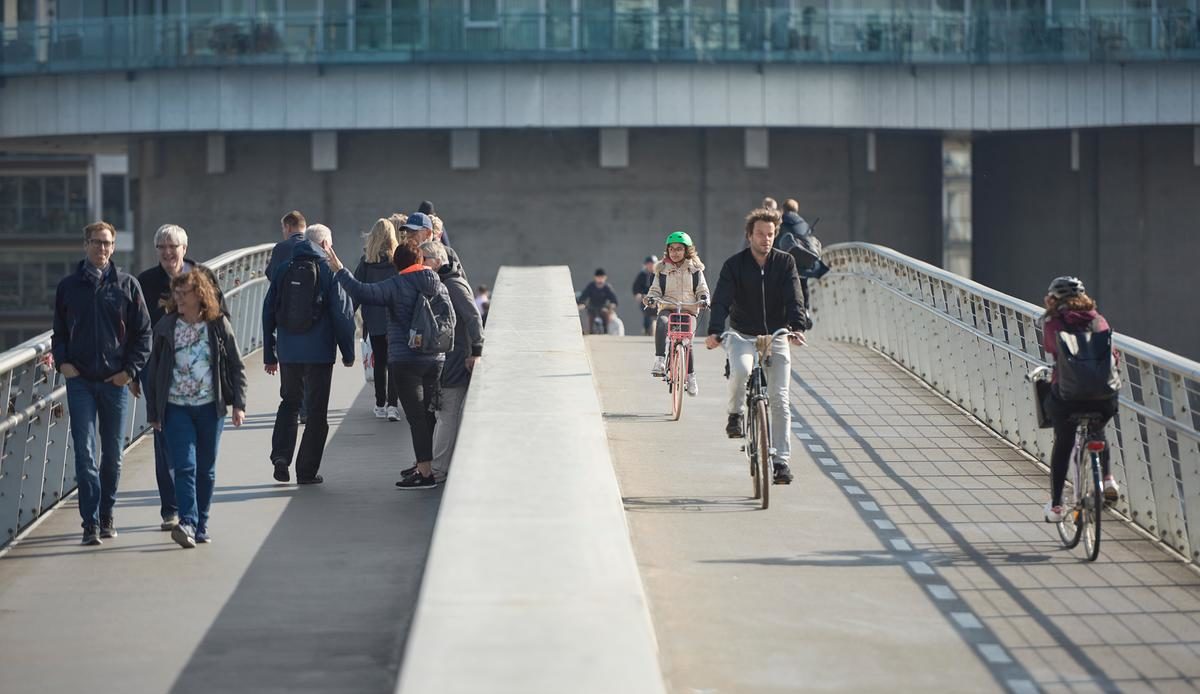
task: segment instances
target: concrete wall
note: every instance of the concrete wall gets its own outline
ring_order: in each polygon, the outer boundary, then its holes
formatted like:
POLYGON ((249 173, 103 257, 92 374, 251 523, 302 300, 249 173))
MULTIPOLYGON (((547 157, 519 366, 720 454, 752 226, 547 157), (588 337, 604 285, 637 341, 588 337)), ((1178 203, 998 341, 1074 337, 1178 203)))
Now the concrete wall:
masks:
MULTIPOLYGON (((596 129, 482 131, 479 170, 450 170, 448 131, 391 131, 340 133, 337 172, 312 172, 308 134, 232 134, 227 137, 228 156, 225 174, 205 174, 206 139, 198 134, 135 139, 137 228, 149 230, 170 221, 189 229, 192 255, 205 258, 227 249, 278 238, 278 219, 287 209, 300 208, 310 220, 329 223, 341 250, 361 247, 352 234, 367 230, 377 217, 393 211, 411 212, 422 198, 434 200, 474 283, 491 283, 500 264, 569 264, 578 290, 598 265, 606 268, 622 302, 621 314, 631 333, 640 327, 629 288, 645 254, 662 254, 662 239, 675 228, 692 232, 715 280, 722 260, 742 246, 744 215, 766 195, 798 198, 809 221, 820 216, 819 235, 827 243, 850 239, 877 242, 935 263, 941 257, 940 138, 936 135, 897 132, 877 134, 877 171, 866 171, 866 136, 859 132, 771 130, 769 169, 748 169, 744 166, 742 129, 686 129, 631 130, 628 168, 600 169, 596 129)), ((139 252, 143 263, 153 263, 153 250, 143 235, 139 252)))
POLYGON ((0 137, 140 133, 453 128, 702 127, 785 127, 992 130, 1179 124, 1200 122, 1200 63, 1182 61, 1132 64, 960 65, 741 64, 617 63, 408 64, 252 66, 8 77, 0 101, 0 137))
POLYGON ((1200 254, 1197 220, 1200 216, 1200 169, 1193 162, 1193 128, 1100 129, 1080 132, 1078 172, 1070 169, 1070 135, 1067 131, 979 136, 974 146, 974 279, 999 290, 1039 304, 1050 279, 1057 275, 1076 274, 1083 280, 1116 330, 1194 359, 1200 359, 1200 312, 1189 295, 1200 254))

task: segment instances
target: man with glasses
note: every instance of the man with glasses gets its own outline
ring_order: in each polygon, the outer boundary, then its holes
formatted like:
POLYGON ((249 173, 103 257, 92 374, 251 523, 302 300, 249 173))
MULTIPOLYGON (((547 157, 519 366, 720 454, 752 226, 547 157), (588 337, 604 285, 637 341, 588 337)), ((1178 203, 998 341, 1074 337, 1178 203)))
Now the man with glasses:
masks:
POLYGON ((74 272, 60 281, 56 291, 51 351, 55 367, 66 379, 67 399, 83 530, 83 545, 99 545, 103 538, 117 537, 113 515, 119 481, 128 403, 127 386, 139 375, 150 355, 151 320, 139 283, 131 276, 117 269, 111 261, 115 240, 115 228, 101 220, 85 227, 85 257, 74 272), (99 421, 100 459, 97 467, 96 434, 99 421))
MULTIPOLYGON (((140 273, 137 278, 147 302, 151 326, 156 325, 166 312, 161 302, 169 298, 171 280, 178 275, 186 274, 194 270, 202 272, 217 289, 217 295, 222 313, 228 316, 229 312, 215 276, 210 269, 185 257, 188 247, 188 234, 181 226, 166 223, 158 229, 154 237, 156 251, 159 260, 158 264, 140 273)), ((153 432, 156 476, 160 498, 161 530, 170 531, 178 522, 176 500, 171 466, 167 456, 166 440, 162 432, 157 430, 153 432)), ((129 385, 136 398, 140 395, 142 376, 138 381, 129 385)))

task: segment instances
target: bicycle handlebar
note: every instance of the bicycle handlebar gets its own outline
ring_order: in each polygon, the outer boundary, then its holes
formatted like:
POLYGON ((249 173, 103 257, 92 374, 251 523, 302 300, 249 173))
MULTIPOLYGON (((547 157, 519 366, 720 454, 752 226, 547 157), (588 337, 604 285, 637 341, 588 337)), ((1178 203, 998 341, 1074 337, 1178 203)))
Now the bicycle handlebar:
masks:
POLYGON ((689 302, 679 302, 661 298, 647 299, 647 306, 654 305, 660 306, 665 305, 682 309, 686 307, 706 308, 709 307, 709 303, 705 301, 689 302))
MULTIPOLYGON (((754 342, 758 337, 744 337, 740 334, 731 330, 727 330, 720 334, 720 340, 723 341, 728 335, 744 342, 754 342)), ((774 339, 780 336, 789 335, 793 332, 788 328, 782 328, 773 332, 770 337, 774 339)))

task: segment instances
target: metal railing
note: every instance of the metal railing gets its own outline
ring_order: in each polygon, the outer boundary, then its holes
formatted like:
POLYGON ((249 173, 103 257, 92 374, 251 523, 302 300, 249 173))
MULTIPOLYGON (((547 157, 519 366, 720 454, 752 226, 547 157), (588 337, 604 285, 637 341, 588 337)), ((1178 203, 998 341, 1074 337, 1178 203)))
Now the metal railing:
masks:
MULTIPOLYGON (((1047 364, 1039 322, 1040 308, 886 248, 864 243, 847 243, 827 247, 824 258, 833 270, 813 289, 819 331, 835 338, 863 344, 881 351, 970 412, 1010 442, 1045 462, 1049 459, 1053 431, 1037 427, 1032 388, 1024 377, 1034 366, 1047 364)), ((1123 489, 1116 510, 1196 564, 1200 559, 1200 364, 1118 333, 1115 338, 1123 379, 1119 413, 1110 426, 1117 436, 1109 436, 1113 472, 1123 489)))
MULTIPOLYGON (((46 332, 0 355, 0 392, 8 406, 0 423, 0 547, 7 545, 25 528, 75 489, 73 447, 69 433, 71 424, 66 402, 65 379, 48 364, 52 333, 46 332)), ((245 356, 261 347, 261 310, 268 284, 263 273, 274 244, 262 244, 225 253, 206 263, 217 277, 231 313, 231 320, 241 353, 245 356)), ((138 398, 130 409, 125 427, 124 445, 128 448, 147 431, 144 398, 138 398)))
POLYGON ((289 12, 275 15, 155 14, 25 22, 4 26, 0 36, 0 75, 232 65, 555 61, 566 62, 610 61, 963 64, 1055 62, 1115 62, 1200 59, 1200 16, 1188 9, 1143 9, 1127 11, 1008 11, 878 10, 807 8, 801 10, 673 11, 502 12, 486 19, 473 18, 458 9, 417 12, 359 13, 331 7, 323 12, 289 12))

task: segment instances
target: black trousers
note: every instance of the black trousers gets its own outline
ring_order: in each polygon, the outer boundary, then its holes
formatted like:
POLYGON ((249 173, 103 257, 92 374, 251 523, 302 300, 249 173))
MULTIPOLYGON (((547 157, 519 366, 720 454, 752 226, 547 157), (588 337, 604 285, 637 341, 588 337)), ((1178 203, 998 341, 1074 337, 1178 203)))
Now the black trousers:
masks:
POLYGON ((369 339, 374 360, 373 373, 376 406, 397 406, 398 402, 395 384, 388 376, 387 347, 387 335, 371 335, 369 339))
MULTIPOLYGON (((1074 443, 1076 424, 1070 421, 1071 414, 1096 413, 1102 415, 1102 421, 1092 424, 1092 434, 1097 440, 1106 441, 1105 426, 1117 413, 1117 397, 1103 400, 1081 401, 1073 401, 1061 400, 1052 389, 1043 402, 1044 411, 1053 424, 1054 434, 1054 443, 1051 453, 1052 491, 1052 505, 1060 505, 1074 443)), ((1103 476, 1110 474, 1110 454, 1107 446, 1100 456, 1103 476)))
POLYGON ((417 462, 431 462, 433 458, 433 433, 436 422, 436 411, 439 406, 439 385, 443 363, 439 361, 428 364, 389 364, 389 377, 396 385, 397 394, 410 428, 415 457, 417 462))
POLYGON ((310 479, 316 475, 320 466, 329 429, 327 417, 333 365, 327 364, 279 364, 281 402, 278 409, 272 437, 271 462, 290 464, 295 453, 296 474, 298 479, 310 479), (296 453, 297 417, 303 400, 307 416, 307 420, 298 453, 296 453))

